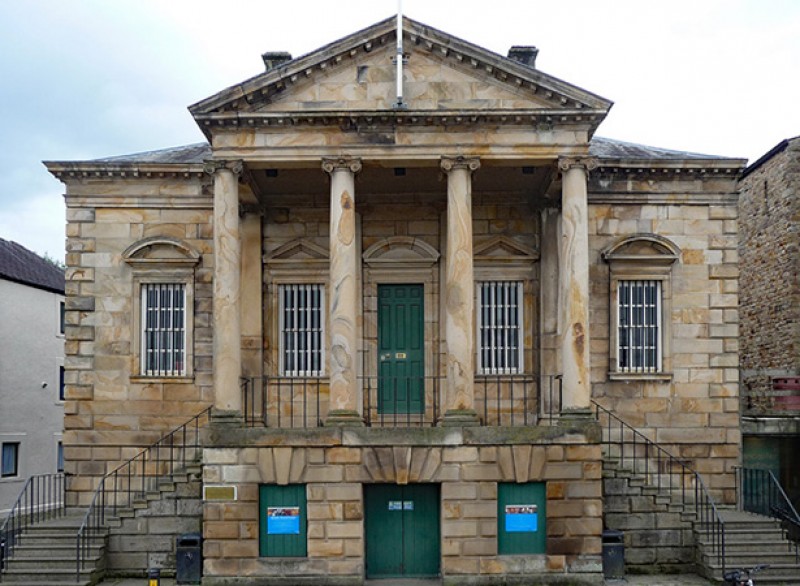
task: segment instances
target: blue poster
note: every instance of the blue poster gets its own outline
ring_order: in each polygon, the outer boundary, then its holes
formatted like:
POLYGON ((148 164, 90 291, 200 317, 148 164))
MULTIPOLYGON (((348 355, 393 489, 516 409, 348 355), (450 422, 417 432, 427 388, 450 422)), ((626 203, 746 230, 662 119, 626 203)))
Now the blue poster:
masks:
POLYGON ((505 532, 538 532, 538 514, 536 505, 507 505, 505 508, 505 532))
POLYGON ((267 534, 275 535, 286 534, 300 534, 300 514, 299 507, 267 507, 267 534))

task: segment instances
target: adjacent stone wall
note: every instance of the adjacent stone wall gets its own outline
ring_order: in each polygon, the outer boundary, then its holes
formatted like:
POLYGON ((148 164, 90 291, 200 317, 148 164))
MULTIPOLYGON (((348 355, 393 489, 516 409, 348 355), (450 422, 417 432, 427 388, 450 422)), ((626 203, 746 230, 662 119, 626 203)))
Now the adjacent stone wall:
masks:
POLYGON ((800 375, 799 355, 800 349, 800 288, 797 277, 800 266, 800 238, 797 221, 800 210, 800 140, 794 139, 781 150, 749 173, 740 183, 739 215, 740 220, 739 250, 741 266, 741 321, 740 328, 743 395, 749 394, 754 400, 754 407, 769 408, 768 404, 763 402, 763 392, 769 389, 772 376, 800 375))
POLYGON ((252 430, 231 432, 210 428, 210 445, 204 452, 204 484, 237 486, 238 501, 205 501, 204 506, 204 529, 205 583, 229 583, 234 580, 292 584, 303 578, 316 583, 362 583, 364 572, 364 530, 363 485, 371 483, 441 483, 441 569, 445 583, 456 584, 530 580, 534 575, 546 582, 599 583, 602 521, 601 453, 598 428, 591 423, 582 428, 476 428, 390 429, 252 430), (308 557, 303 559, 259 558, 258 485, 305 483, 308 500, 308 557), (547 554, 526 556, 497 554, 497 482, 547 482, 547 554))
POLYGON ((649 172, 620 174, 610 169, 600 169, 591 177, 589 217, 590 247, 592 376, 594 397, 619 417, 688 462, 701 474, 713 493, 724 502, 735 502, 733 467, 739 463, 740 445, 738 383, 738 284, 737 213, 733 177, 708 178, 662 175, 650 176, 649 172), (602 260, 602 252, 623 238, 638 234, 663 236, 680 249, 680 258, 672 264, 664 295, 672 309, 664 317, 665 347, 669 346, 670 362, 665 361, 665 376, 634 375, 627 378, 610 374, 611 341, 609 265, 602 260), (637 206, 623 203, 630 192, 639 193, 637 206))
POLYGON ((95 177, 68 181, 67 204, 65 411, 64 426, 65 471, 70 475, 70 504, 87 503, 96 485, 98 477, 203 410, 212 400, 212 334, 211 330, 213 253, 210 187, 200 169, 167 177, 136 177, 99 179, 95 177), (200 254, 194 270, 193 345, 193 376, 177 380, 137 377, 136 346, 139 324, 135 314, 136 295, 132 267, 124 261, 123 254, 132 244, 154 236, 176 239, 200 254))

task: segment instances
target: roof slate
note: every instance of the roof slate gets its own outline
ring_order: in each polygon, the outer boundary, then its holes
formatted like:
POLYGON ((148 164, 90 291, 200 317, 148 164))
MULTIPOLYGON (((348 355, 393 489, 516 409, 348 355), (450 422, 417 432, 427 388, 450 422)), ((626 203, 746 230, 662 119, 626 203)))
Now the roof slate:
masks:
MULTIPOLYGON (((650 160, 657 161, 710 160, 723 160, 731 158, 726 157, 666 149, 595 136, 590 143, 590 155, 603 159, 650 160)), ((128 164, 201 164, 212 157, 212 151, 209 143, 196 143, 183 146, 92 160, 91 163, 128 164)))
POLYGON ((65 271, 31 251, 17 243, 0 238, 0 278, 28 285, 63 295, 65 291, 65 271))

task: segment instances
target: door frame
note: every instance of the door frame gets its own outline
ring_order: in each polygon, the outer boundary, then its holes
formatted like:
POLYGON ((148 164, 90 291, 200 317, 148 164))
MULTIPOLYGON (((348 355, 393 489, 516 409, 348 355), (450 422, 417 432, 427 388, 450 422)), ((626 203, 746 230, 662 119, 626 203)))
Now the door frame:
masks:
MULTIPOLYGON (((371 413, 364 413, 365 419, 378 421, 380 417, 377 408, 377 367, 378 359, 377 346, 378 324, 377 318, 378 285, 421 284, 423 288, 423 311, 424 375, 427 381, 431 381, 431 377, 441 376, 441 360, 437 360, 440 337, 439 330, 440 314, 439 291, 439 253, 430 245, 418 238, 407 236, 395 236, 380 240, 363 252, 362 318, 363 362, 361 366, 364 376, 363 393, 370 392, 370 379, 375 398, 370 398, 371 413)), ((433 420, 433 384, 425 384, 425 408, 422 415, 425 420, 433 420)), ((438 384, 439 391, 443 393, 444 385, 438 384)), ((441 396, 435 403, 442 405, 441 396)))

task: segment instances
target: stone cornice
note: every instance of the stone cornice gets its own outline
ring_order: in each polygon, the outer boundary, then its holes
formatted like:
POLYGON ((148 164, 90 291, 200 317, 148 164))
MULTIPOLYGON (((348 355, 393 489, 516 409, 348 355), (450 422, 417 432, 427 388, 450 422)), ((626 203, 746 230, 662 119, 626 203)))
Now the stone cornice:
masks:
POLYGON ((667 180, 686 179, 718 179, 722 178, 735 179, 743 172, 746 159, 723 159, 666 161, 612 161, 599 159, 597 168, 591 173, 595 177, 601 176, 610 177, 616 176, 650 178, 662 178, 667 180))
POLYGON ((251 113, 247 112, 228 112, 195 115, 195 119, 207 135, 215 128, 254 128, 289 129, 300 127, 333 127, 345 132, 369 128, 434 126, 439 127, 461 127, 468 128, 487 124, 507 126, 530 127, 539 130, 547 130, 557 127, 570 126, 593 127, 600 123, 605 113, 597 110, 555 109, 528 109, 524 110, 455 110, 451 111, 409 110, 320 111, 251 113))
POLYGON ((49 172, 64 183, 72 180, 95 179, 152 179, 156 180, 164 178, 186 180, 204 179, 205 175, 204 164, 151 164, 133 163, 125 164, 102 162, 55 162, 49 161, 44 163, 49 172))

